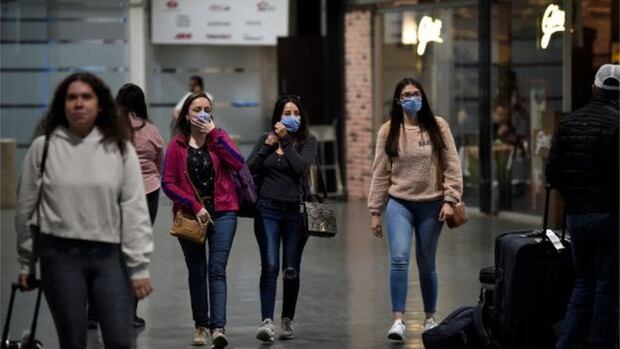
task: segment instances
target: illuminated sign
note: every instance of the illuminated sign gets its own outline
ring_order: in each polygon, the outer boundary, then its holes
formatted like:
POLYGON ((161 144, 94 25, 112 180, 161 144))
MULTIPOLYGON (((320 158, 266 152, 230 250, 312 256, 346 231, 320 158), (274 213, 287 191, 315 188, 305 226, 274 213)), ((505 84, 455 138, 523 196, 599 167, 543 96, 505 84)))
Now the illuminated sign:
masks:
POLYGON ((403 15, 402 23, 401 40, 402 44, 418 44, 417 36, 418 26, 415 17, 415 13, 409 12, 404 12, 403 15))
POLYGON ((430 16, 424 16, 419 23, 417 39, 418 41, 417 52, 420 56, 424 54, 427 44, 431 42, 443 43, 443 39, 441 37, 441 33, 442 21, 438 19, 433 20, 430 16))
POLYGON ((542 29, 543 35, 541 39, 541 49, 547 49, 552 34, 566 30, 565 29, 565 11, 560 10, 559 6, 554 4, 550 4, 546 9, 543 16, 542 23, 542 29))

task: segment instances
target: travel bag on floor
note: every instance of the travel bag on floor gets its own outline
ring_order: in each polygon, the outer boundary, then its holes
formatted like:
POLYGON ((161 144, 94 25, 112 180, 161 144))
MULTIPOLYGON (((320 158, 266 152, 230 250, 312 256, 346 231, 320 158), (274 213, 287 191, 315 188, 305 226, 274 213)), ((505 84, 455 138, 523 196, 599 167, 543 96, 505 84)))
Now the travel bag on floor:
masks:
POLYGON ((29 333, 27 336, 19 340, 10 340, 8 339, 12 314, 15 298, 16 291, 21 290, 19 284, 13 282, 12 286, 6 321, 5 320, 2 336, 2 341, 0 344, 0 349, 38 349, 43 348, 42 343, 36 339, 36 331, 42 293, 39 281, 33 284, 35 284, 38 289, 36 299, 34 314, 29 333))
POLYGON ((479 304, 476 306, 466 306, 458 308, 450 314, 435 327, 422 333, 423 344, 426 349, 473 349, 492 348, 493 343, 489 337, 483 322, 483 317, 482 312, 483 306, 479 304))

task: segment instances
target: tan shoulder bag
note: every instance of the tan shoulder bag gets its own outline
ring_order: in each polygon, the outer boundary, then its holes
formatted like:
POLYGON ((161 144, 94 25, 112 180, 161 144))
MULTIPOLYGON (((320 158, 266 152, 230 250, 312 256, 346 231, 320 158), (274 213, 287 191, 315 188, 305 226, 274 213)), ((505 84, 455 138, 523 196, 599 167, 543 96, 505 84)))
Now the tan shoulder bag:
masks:
MULTIPOLYGON (((208 229, 213 222, 210 215, 206 223, 201 225, 196 216, 185 212, 180 208, 175 214, 173 222, 170 230, 170 234, 175 237, 181 238, 187 240, 200 244, 205 242, 208 229)), ((198 192, 187 172, 185 172, 186 177, 192 187, 194 194, 198 200, 202 203, 202 201, 198 192)))

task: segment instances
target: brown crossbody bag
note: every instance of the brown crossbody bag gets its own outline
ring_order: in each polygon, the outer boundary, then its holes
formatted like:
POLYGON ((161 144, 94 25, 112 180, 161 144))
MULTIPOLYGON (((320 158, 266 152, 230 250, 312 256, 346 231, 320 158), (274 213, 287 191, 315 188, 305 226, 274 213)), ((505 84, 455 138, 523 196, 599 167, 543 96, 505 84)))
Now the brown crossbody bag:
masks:
MULTIPOLYGON (((179 209, 175 214, 173 222, 170 230, 170 234, 175 237, 181 238, 187 240, 200 244, 205 242, 208 229, 213 222, 210 215, 204 224, 200 224, 200 223, 195 215, 187 213, 183 209, 179 209)), ((192 187, 195 197, 204 205, 196 188, 187 172, 184 174, 192 187)))

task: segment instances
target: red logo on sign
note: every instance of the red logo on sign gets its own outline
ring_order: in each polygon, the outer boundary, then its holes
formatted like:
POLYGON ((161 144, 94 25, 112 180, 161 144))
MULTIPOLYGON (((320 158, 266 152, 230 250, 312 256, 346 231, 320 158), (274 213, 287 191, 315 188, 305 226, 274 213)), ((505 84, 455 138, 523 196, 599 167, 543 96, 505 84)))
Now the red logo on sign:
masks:
POLYGON ((169 8, 176 8, 178 5, 178 1, 172 0, 170 0, 166 2, 166 6, 169 8))
POLYGON ((275 9, 275 7, 271 5, 268 1, 262 0, 257 2, 257 9, 259 12, 263 12, 274 11, 275 9))
POLYGON ((186 40, 191 39, 192 35, 191 33, 177 33, 175 37, 175 40, 186 40))

